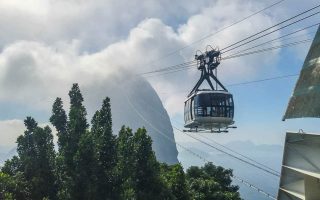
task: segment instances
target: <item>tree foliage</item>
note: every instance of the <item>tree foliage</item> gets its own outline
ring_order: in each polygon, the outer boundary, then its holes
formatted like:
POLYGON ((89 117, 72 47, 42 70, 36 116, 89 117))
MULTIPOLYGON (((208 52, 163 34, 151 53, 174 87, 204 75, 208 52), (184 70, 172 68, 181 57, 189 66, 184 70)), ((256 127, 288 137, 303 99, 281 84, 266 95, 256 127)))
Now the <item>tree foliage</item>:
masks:
MULTIPOLYGON (((47 126, 43 128, 39 127, 36 121, 32 117, 27 117, 25 121, 26 130, 23 135, 19 136, 17 140, 17 148, 18 156, 14 156, 11 160, 6 161, 2 171, 8 175, 11 175, 11 178, 18 183, 23 183, 24 179, 28 184, 28 190, 30 190, 30 198, 36 200, 45 198, 56 199, 56 186, 55 181, 56 179, 54 174, 55 166, 55 154, 53 141, 53 137, 51 129, 47 126)), ((16 196, 16 193, 13 193, 13 196, 16 196)), ((24 199, 22 198, 15 197, 18 199, 24 199)), ((20 197, 22 195, 17 195, 20 197)))
POLYGON ((30 192, 29 187, 26 180, 21 172, 17 172, 16 174, 12 175, 7 174, 2 172, 0 172, 0 199, 5 199, 9 200, 18 199, 31 200, 30 192))
POLYGON ((118 190, 118 181, 116 172, 117 158, 116 136, 112 132, 112 126, 111 109, 110 100, 107 96, 103 101, 101 109, 97 111, 93 117, 92 122, 92 126, 91 130, 95 147, 95 153, 97 161, 96 171, 97 181, 96 186, 99 199, 114 199, 118 198, 119 191, 118 190))
POLYGON ((113 134, 112 129, 111 103, 108 97, 103 100, 101 108, 97 110, 92 119, 90 128, 86 117, 87 113, 83 103, 83 98, 78 85, 74 83, 69 93, 70 101, 70 109, 68 115, 64 109, 62 99, 57 97, 53 104, 50 121, 57 131, 58 143, 58 149, 56 153, 54 149, 52 130, 47 126, 41 128, 33 118, 27 117, 25 121, 26 132, 17 138, 17 149, 18 155, 6 161, 0 172, 0 199, 34 200, 55 199, 85 200, 90 199, 104 200, 109 199, 130 199, 145 200, 149 199, 184 200, 196 199, 239 200, 238 187, 231 185, 232 171, 209 163, 202 167, 190 167, 185 174, 181 164, 169 165, 158 162, 152 147, 152 140, 145 128, 139 128, 135 133, 128 127, 123 126, 117 136, 113 134))
POLYGON ((186 174, 188 183, 191 192, 190 194, 192 199, 199 199, 204 200, 208 199, 223 200, 241 200, 240 195, 238 192, 238 186, 231 185, 232 181, 231 179, 232 175, 232 170, 223 168, 219 166, 219 168, 211 163, 207 163, 202 167, 193 166, 188 169, 186 174))
POLYGON ((171 193, 173 197, 172 199, 181 200, 186 200, 190 199, 189 190, 188 192, 188 187, 185 174, 183 170, 183 167, 179 164, 172 165, 170 166, 162 162, 161 167, 161 171, 162 177, 171 193))

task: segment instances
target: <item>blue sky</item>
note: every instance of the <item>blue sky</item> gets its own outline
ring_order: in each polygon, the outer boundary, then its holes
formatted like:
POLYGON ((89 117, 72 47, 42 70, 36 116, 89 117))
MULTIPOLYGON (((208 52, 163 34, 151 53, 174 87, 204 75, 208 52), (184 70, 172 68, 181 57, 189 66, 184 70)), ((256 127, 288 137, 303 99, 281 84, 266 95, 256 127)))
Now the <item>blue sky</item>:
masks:
MULTIPOLYGON (((0 2, 0 26, 1 30, 0 37, 0 131, 4 139, 0 141, 0 145, 14 145, 14 138, 23 131, 22 121, 26 115, 32 115, 41 123, 46 124, 50 115, 50 106, 56 96, 61 96, 67 103, 67 92, 73 82, 79 82, 87 91, 94 90, 94 82, 98 80, 103 81, 125 69, 135 73, 152 70, 191 60, 196 49, 205 49, 206 44, 213 44, 222 47, 296 14, 317 4, 316 0, 304 1, 303 5, 300 0, 287 0, 274 7, 199 43, 174 55, 150 64, 150 62, 172 51, 183 47, 202 37, 234 22, 275 2, 270 0, 261 2, 252 0, 227 2, 203 0, 197 1, 112 1, 61 1, 27 0, 23 2, 16 0, 5 0, 0 2)), ((297 131, 301 128, 307 132, 320 132, 317 119, 293 119, 282 123, 281 119, 296 81, 297 76, 283 79, 232 87, 228 88, 234 95, 236 109, 235 118, 238 129, 232 130, 229 134, 209 136, 223 142, 229 142, 237 140, 248 140, 258 144, 282 144, 286 130, 297 131)), ((310 43, 290 48, 223 61, 219 68, 219 76, 225 85, 295 73, 299 72, 310 43)), ((147 79, 158 93, 174 124, 178 121, 182 123, 183 100, 188 92, 182 92, 191 89, 199 75, 195 69, 147 79)), ((275 32, 262 42, 319 21, 319 14, 312 18, 287 29, 275 32)), ((273 44, 278 45, 288 42, 313 37, 316 26, 294 39, 273 44)), ((176 132, 176 139, 181 143, 190 141, 176 132)))

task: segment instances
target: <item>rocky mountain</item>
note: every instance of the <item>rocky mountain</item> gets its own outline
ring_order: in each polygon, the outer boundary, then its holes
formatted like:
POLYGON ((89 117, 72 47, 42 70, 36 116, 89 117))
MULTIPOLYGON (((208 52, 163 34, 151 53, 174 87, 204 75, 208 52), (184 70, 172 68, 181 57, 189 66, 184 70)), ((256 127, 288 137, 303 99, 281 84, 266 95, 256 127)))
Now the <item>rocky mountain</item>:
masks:
MULTIPOLYGON (((120 74, 116 74, 113 76, 109 76, 108 80, 101 82, 97 81, 94 86, 96 93, 84 87, 81 88, 84 93, 85 102, 88 109, 88 113, 94 113, 94 111, 98 109, 97 104, 98 106, 97 100, 101 101, 105 96, 109 96, 111 100, 113 123, 113 129, 115 134, 119 131, 122 125, 128 126, 134 130, 140 127, 145 127, 147 130, 153 141, 153 148, 159 161, 168 163, 169 164, 177 163, 178 152, 175 144, 173 131, 169 117, 158 95, 149 83, 143 78, 133 74, 123 72, 120 74)), ((94 88, 91 84, 89 87, 94 88)))

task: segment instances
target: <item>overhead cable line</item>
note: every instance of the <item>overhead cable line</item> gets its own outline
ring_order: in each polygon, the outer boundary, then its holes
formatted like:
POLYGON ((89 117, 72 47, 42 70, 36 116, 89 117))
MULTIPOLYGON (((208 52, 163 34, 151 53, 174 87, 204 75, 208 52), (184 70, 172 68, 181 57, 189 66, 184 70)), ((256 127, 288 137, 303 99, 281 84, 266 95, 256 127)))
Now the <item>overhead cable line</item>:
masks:
POLYGON ((281 39, 284 38, 282 41, 298 37, 303 36, 305 36, 305 34, 292 37, 286 38, 284 37, 286 37, 308 29, 319 25, 320 23, 316 23, 316 24, 311 25, 295 31, 281 36, 277 38, 270 40, 267 41, 251 47, 244 49, 238 51, 232 54, 233 55, 239 54, 240 53, 246 51, 262 46, 266 44, 269 44, 273 42, 281 39))
MULTIPOLYGON (((244 53, 240 54, 236 54, 224 57, 222 57, 222 60, 227 60, 240 57, 261 53, 278 49, 286 48, 302 44, 307 43, 312 41, 312 39, 305 39, 307 40, 302 40, 285 44, 283 45, 274 46, 266 48, 259 49, 257 50, 244 53)), ((161 73, 153 75, 155 76, 162 75, 178 72, 185 70, 192 69, 192 68, 197 65, 194 65, 190 66, 186 66, 188 67, 183 66, 178 69, 180 70, 173 71, 168 69, 164 71, 166 73, 161 73)), ((149 76, 149 77, 153 77, 153 76, 149 76)))
POLYGON ((280 177, 280 176, 279 172, 274 172, 274 170, 271 171, 253 163, 246 161, 246 160, 236 156, 215 146, 204 141, 190 134, 185 133, 184 131, 174 126, 173 127, 173 128, 186 135, 203 144, 220 152, 225 154, 238 160, 249 165, 261 170, 272 175, 277 176, 275 177, 280 177))
POLYGON ((239 57, 255 54, 264 52, 273 50, 283 48, 289 47, 310 42, 313 40, 311 39, 305 39, 307 40, 303 40, 282 45, 272 47, 261 49, 258 50, 245 53, 228 56, 222 58, 222 60, 226 60, 239 57))
POLYGON ((243 85, 255 83, 269 81, 271 80, 282 79, 290 77, 295 77, 299 75, 300 74, 288 74, 290 75, 277 76, 269 78, 262 79, 251 81, 244 82, 227 85, 230 86, 228 87, 243 85))
MULTIPOLYGON (((168 136, 162 133, 162 132, 146 119, 144 117, 134 106, 130 100, 126 93, 125 94, 127 101, 136 114, 144 121, 151 126, 152 130, 153 129, 161 135, 165 137, 169 141, 177 145, 185 150, 192 155, 193 155, 205 162, 211 162, 202 156, 189 149, 178 143, 174 140, 168 136)), ((276 200, 276 198, 272 195, 266 192, 262 189, 250 183, 242 178, 239 177, 235 175, 234 174, 232 178, 255 190, 257 192, 271 199, 276 200)))
MULTIPOLYGON (((277 38, 272 39, 254 46, 248 48, 237 52, 230 55, 224 56, 227 57, 237 55, 241 53, 241 52, 248 51, 248 50, 256 48, 263 45, 272 43, 272 42, 286 37, 302 31, 311 28, 320 24, 320 23, 316 23, 316 24, 311 25, 295 31, 289 33, 284 35, 277 38)), ((138 74, 140 75, 145 75, 154 73, 168 72, 166 71, 174 70, 178 69, 187 68, 190 66, 194 66, 195 63, 196 65, 196 61, 194 60, 192 61, 191 61, 175 65, 155 70, 142 73, 138 74)), ((292 46, 294 44, 292 44, 288 46, 292 46)), ((182 70, 177 70, 180 71, 182 70)), ((288 39, 287 37, 286 39, 288 39)), ((168 73, 164 73, 166 74, 168 73)))
POLYGON ((280 0, 262 9, 247 16, 233 23, 222 28, 215 32, 209 34, 203 37, 188 44, 171 52, 160 57, 150 62, 151 63, 155 62, 160 60, 171 56, 179 52, 180 51, 189 47, 204 40, 213 36, 229 28, 246 20, 264 11, 281 3, 286 0, 280 0))
MULTIPOLYGON (((320 11, 317 12, 297 20, 291 23, 281 27, 272 31, 259 36, 260 37, 255 38, 223 52, 223 50, 228 48, 229 47, 222 48, 222 53, 225 53, 238 48, 252 42, 262 38, 275 32, 282 29, 287 27, 304 20, 313 16, 320 13, 320 11)), ((139 75, 151 74, 152 73, 157 73, 165 71, 173 70, 178 68, 182 68, 189 65, 196 63, 195 59, 194 61, 190 61, 183 63, 167 67, 151 71, 140 73, 139 75)), ((320 5, 317 6, 304 12, 303 12, 298 15, 297 15, 277 24, 270 27, 264 30, 252 35, 229 46, 230 47, 237 44, 249 39, 266 31, 276 26, 296 17, 301 15, 314 9, 318 7, 320 7, 320 5)), ((315 26, 320 24, 318 23, 312 25, 292 32, 279 37, 260 44, 262 47, 262 45, 288 36, 315 26)), ((260 45, 258 45, 244 50, 244 51, 255 48, 260 45)))
POLYGON ((156 70, 149 71, 138 74, 136 75, 148 75, 156 73, 160 73, 173 70, 184 68, 186 68, 190 66, 196 66, 197 62, 194 60, 195 61, 191 61, 184 63, 180 64, 167 67, 166 67, 156 70))
MULTIPOLYGON (((275 170, 270 167, 263 164, 249 157, 234 150, 216 141, 214 141, 214 140, 199 134, 199 136, 211 142, 228 150, 247 159, 248 160, 249 160, 270 170, 278 174, 280 174, 280 172, 275 170)), ((182 123, 176 120, 173 120, 182 125, 183 125, 182 123)))
POLYGON ((191 61, 175 65, 164 68, 163 68, 156 70, 145 72, 139 74, 139 75, 143 75, 153 73, 166 71, 167 70, 176 69, 180 67, 191 65, 197 62, 193 60, 194 61, 191 61))
POLYGON ((222 144, 215 141, 214 140, 202 135, 198 135, 201 137, 211 142, 228 150, 247 159, 248 160, 249 160, 270 170, 278 174, 280 174, 280 172, 273 169, 268 166, 256 161, 253 159, 232 149, 228 147, 227 146, 222 144))
POLYGON ((260 50, 251 51, 246 53, 238 54, 231 56, 222 57, 221 59, 223 60, 227 60, 240 57, 246 56, 259 53, 263 53, 264 52, 273 50, 278 49, 290 47, 295 46, 301 44, 307 43, 312 41, 312 39, 305 39, 307 40, 302 40, 295 42, 293 42, 282 45, 275 46, 267 48, 259 49, 260 50))
MULTIPOLYGON (((235 83, 227 85, 225 86, 230 87, 244 85, 250 84, 254 83, 263 82, 274 80, 287 78, 291 77, 295 77, 299 75, 299 73, 295 73, 297 74, 291 74, 279 76, 276 76, 268 78, 261 79, 250 81, 243 82, 237 83, 235 83)), ((189 91, 187 90, 183 90, 185 91, 175 92, 176 93, 184 93, 189 91)), ((159 92, 162 93, 164 92, 159 92)))
POLYGON ((193 64, 195 65, 185 66, 187 67, 182 67, 179 69, 173 70, 169 70, 159 74, 152 74, 148 76, 143 76, 146 78, 157 76, 165 75, 177 72, 184 71, 190 69, 196 69, 197 65, 198 64, 193 64))
MULTIPOLYGON (((225 50, 230 48, 238 44, 248 40, 269 30, 294 19, 311 11, 316 9, 316 8, 320 7, 320 5, 316 5, 318 6, 315 6, 310 9, 304 11, 296 15, 278 23, 259 32, 245 38, 228 46, 220 50, 223 52, 228 52, 223 50, 225 50)), ((308 16, 291 23, 289 24, 291 25, 298 22, 306 19, 315 15, 319 13, 319 11, 308 16)), ((284 28, 288 26, 288 25, 285 26, 281 28, 284 28)))

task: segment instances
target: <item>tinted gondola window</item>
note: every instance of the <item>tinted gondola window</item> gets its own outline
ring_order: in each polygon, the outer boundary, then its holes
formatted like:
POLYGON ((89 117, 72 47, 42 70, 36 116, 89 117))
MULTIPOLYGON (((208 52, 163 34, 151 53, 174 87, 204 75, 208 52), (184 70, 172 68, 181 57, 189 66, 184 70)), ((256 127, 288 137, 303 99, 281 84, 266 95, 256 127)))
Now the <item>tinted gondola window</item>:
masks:
POLYGON ((184 119, 186 123, 188 120, 188 110, 189 110, 187 105, 188 103, 188 101, 185 102, 184 111, 184 119))
POLYGON ((192 114, 191 111, 191 99, 187 100, 185 103, 184 112, 184 116, 185 122, 190 121, 192 119, 191 114, 192 114))
POLYGON ((186 117, 185 121, 188 121, 188 111, 189 113, 188 105, 188 101, 186 101, 185 106, 185 119, 186 117))
POLYGON ((194 107, 194 112, 196 116, 209 117, 222 117, 233 118, 234 107, 233 102, 232 96, 231 94, 219 93, 204 93, 195 96, 194 107))
POLYGON ((194 118, 194 113, 195 115, 194 110, 194 98, 192 98, 191 101, 191 113, 190 113, 192 121, 194 118))

